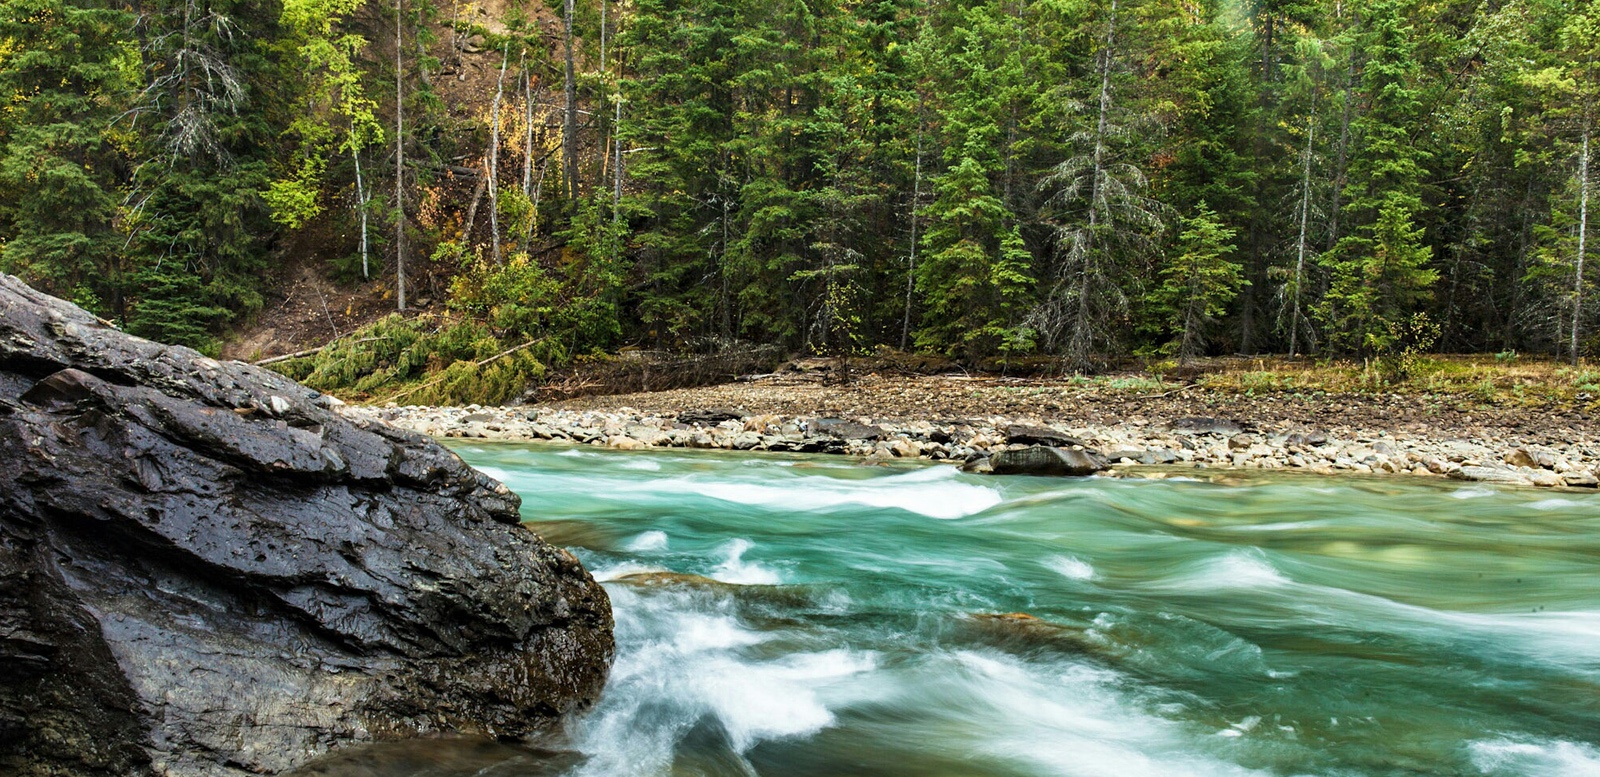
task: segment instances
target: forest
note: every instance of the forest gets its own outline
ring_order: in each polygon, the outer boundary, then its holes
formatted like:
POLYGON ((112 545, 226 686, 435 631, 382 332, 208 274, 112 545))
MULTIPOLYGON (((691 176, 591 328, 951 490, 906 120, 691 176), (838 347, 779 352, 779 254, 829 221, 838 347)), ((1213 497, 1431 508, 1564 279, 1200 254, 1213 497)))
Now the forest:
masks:
POLYGON ((535 0, 0 0, 0 267, 144 337, 211 350, 261 315, 277 269, 315 255, 318 272, 344 285, 380 285, 397 315, 376 322, 339 353, 293 374, 327 386, 404 379, 517 351, 493 367, 524 372, 627 346, 700 353, 751 343, 838 356, 886 346, 974 363, 1028 357, 1086 373, 1127 357, 1169 360, 1228 353, 1372 357, 1419 352, 1535 353, 1576 361, 1600 348, 1589 229, 1591 145, 1600 80, 1600 8, 1581 0, 580 0, 547 6, 535 0))

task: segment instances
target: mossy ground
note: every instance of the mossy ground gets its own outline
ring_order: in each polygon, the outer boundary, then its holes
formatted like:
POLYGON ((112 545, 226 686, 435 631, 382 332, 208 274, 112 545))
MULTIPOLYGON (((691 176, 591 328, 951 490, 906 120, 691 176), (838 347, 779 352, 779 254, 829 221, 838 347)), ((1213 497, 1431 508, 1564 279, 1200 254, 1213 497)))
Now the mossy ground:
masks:
POLYGON ((550 360, 561 355, 543 341, 507 342, 480 323, 429 314, 408 318, 392 315, 346 336, 313 356, 273 364, 272 368, 306 385, 352 402, 380 404, 391 401, 413 404, 500 404, 510 401, 545 375, 550 360))

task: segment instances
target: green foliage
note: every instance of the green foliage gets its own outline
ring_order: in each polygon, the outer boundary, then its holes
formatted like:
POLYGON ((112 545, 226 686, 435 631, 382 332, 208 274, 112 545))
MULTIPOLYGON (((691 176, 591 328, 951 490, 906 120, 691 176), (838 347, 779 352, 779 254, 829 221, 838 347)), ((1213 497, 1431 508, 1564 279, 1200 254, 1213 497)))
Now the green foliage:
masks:
POLYGON ((1421 230, 1413 226, 1409 212, 1398 202, 1389 202, 1382 207, 1368 237, 1346 238, 1330 259, 1331 282, 1320 311, 1331 332, 1330 341, 1335 345, 1368 355, 1391 353, 1403 340, 1398 333, 1403 324, 1411 319, 1418 304, 1429 298, 1438 272, 1426 266, 1431 257, 1431 249, 1421 243, 1421 230))
POLYGON ((1230 258, 1235 252, 1235 230, 1222 225, 1214 212, 1201 201, 1194 216, 1183 218, 1176 254, 1161 272, 1161 283, 1152 291, 1151 300, 1164 329, 1175 335, 1163 349, 1168 353, 1178 355, 1180 362, 1201 354, 1206 343, 1207 333, 1241 289, 1250 284, 1242 276, 1242 266, 1230 258))
POLYGON ((424 0, 402 2, 397 73, 392 7, 345 0, 150 0, 136 9, 104 0, 0 0, 0 267, 149 336, 213 349, 223 330, 253 321, 273 268, 310 259, 285 253, 313 246, 329 274, 354 281, 357 255, 378 275, 393 272, 394 243, 357 225, 404 222, 414 275, 458 318, 384 331, 418 349, 387 354, 341 346, 351 374, 319 357, 316 381, 370 397, 503 397, 549 363, 630 343, 690 349, 743 340, 844 355, 914 335, 918 347, 980 365, 1022 356, 1089 370, 1127 353, 1187 358, 1208 350, 1280 351, 1312 342, 1325 356, 1362 355, 1377 382, 1397 381, 1425 348, 1584 353, 1599 332, 1584 223, 1587 169, 1578 163, 1600 106, 1600 24, 1594 4, 1560 0, 1193 3, 1163 0, 761 2, 757 0, 648 0, 607 6, 606 72, 600 72, 599 4, 577 4, 580 51, 577 193, 560 184, 560 72, 531 7, 513 3, 492 20, 450 13, 451 37, 483 35, 482 45, 432 60, 443 7, 424 0), (465 219, 472 187, 458 174, 494 156, 498 181, 490 199, 501 245, 465 219), (500 65, 510 63, 492 132, 483 80, 447 76, 500 65), (399 144, 408 162, 397 192, 391 155, 399 144), (403 107, 405 137, 386 135, 403 107))
POLYGON ((1010 352, 1025 351, 1031 344, 1031 333, 1021 325, 1030 281, 1027 272, 1028 256, 1016 227, 1006 225, 1006 211, 1001 201, 990 192, 989 183, 978 161, 966 156, 935 183, 936 199, 927 212, 929 227, 923 242, 926 257, 919 269, 918 288, 925 300, 924 324, 917 334, 917 346, 959 356, 978 356, 999 351, 1010 352))
POLYGON ((415 404, 499 404, 516 397, 545 373, 545 360, 558 355, 545 347, 528 347, 506 354, 515 345, 495 336, 487 326, 470 320, 453 320, 432 316, 408 318, 394 314, 340 340, 312 357, 277 364, 279 372, 319 390, 375 401, 393 399, 415 404))
POLYGON ((213 334, 215 322, 229 316, 229 310, 209 303, 210 297, 197 275, 174 261, 140 269, 132 274, 130 286, 138 290, 139 296, 131 301, 127 328, 130 333, 160 342, 193 347, 204 352, 214 353, 219 344, 213 334))
POLYGON ((120 138, 113 126, 130 88, 128 68, 137 55, 130 38, 134 15, 117 5, 81 0, 6 0, 0 4, 0 91, 5 100, 0 117, 0 227, 4 240, 0 253, 0 270, 18 274, 47 291, 81 300, 100 313, 113 314, 119 295, 116 252, 121 240, 115 229, 120 138))

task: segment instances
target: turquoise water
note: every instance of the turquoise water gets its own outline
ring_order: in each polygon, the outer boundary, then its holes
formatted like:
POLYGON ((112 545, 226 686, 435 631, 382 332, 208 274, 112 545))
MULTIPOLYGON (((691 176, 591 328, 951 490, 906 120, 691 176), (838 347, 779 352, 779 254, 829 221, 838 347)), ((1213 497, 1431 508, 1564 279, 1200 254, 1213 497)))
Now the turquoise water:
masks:
POLYGON ((1228 481, 1005 478, 963 475, 950 466, 867 467, 837 458, 603 452, 586 448, 462 444, 457 452, 522 495, 530 527, 577 552, 608 588, 616 609, 618 657, 603 700, 558 743, 568 761, 490 765, 484 774, 833 776, 1244 775, 1600 775, 1600 494, 1500 489, 1428 481, 1266 476, 1228 481))

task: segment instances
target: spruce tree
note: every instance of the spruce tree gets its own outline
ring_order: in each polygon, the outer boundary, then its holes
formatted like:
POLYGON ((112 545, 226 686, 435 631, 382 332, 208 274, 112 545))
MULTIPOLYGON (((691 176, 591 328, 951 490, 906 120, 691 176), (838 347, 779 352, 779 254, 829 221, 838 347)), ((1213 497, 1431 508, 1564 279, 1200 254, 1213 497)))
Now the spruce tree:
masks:
POLYGON ((1164 348, 1184 362, 1203 353, 1210 331, 1229 304, 1249 282, 1244 277, 1242 264, 1234 260, 1236 231, 1223 225, 1216 214, 1203 201, 1197 205, 1194 216, 1183 218, 1176 252, 1160 273, 1161 281, 1152 294, 1152 301, 1166 328, 1174 336, 1164 348))
POLYGON ((113 225, 125 168, 114 119, 126 109, 126 97, 135 85, 128 82, 127 61, 137 55, 130 35, 134 15, 119 4, 94 0, 5 0, 0 3, 0 37, 6 49, 0 63, 0 88, 7 97, 0 123, 0 270, 20 275, 46 291, 72 299, 105 315, 120 315, 121 239, 113 225))
POLYGON ((1421 186, 1427 154, 1411 138, 1422 113, 1412 25, 1406 24, 1397 0, 1378 0, 1365 9, 1360 43, 1362 112, 1352 124, 1353 143, 1342 215, 1345 234, 1320 260, 1330 273, 1330 287, 1319 307, 1319 314, 1329 330, 1329 343, 1334 348, 1370 355, 1386 352, 1397 344, 1397 330, 1429 297, 1438 272, 1428 267, 1432 253, 1415 221, 1424 208, 1421 186))

